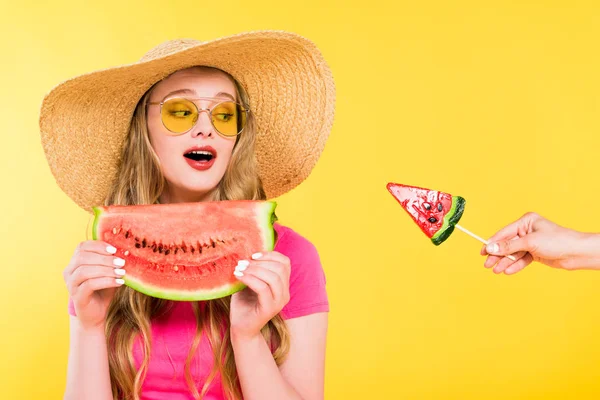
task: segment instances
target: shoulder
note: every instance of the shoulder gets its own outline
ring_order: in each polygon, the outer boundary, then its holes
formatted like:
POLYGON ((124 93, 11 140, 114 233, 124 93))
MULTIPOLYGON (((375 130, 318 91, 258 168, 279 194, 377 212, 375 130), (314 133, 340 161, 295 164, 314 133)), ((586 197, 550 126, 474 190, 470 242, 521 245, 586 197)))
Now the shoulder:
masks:
POLYGON ((291 228, 280 224, 275 224, 274 228, 277 233, 277 241, 275 247, 275 251, 285 255, 290 259, 292 266, 295 264, 316 263, 320 265, 319 255, 316 247, 310 240, 291 228))
POLYGON ((315 245, 307 238, 289 227, 277 224, 274 227, 277 233, 277 241, 274 250, 286 256, 290 259, 291 269, 290 286, 294 286, 295 283, 301 283, 315 285, 325 285, 325 275, 321 263, 319 253, 315 245))
POLYGON ((295 318, 318 312, 329 312, 329 304, 326 289, 326 280, 318 252, 314 244, 307 238, 290 228, 276 223, 274 227, 277 233, 277 242, 274 250, 285 255, 290 259, 290 277, 289 284, 290 300, 281 313, 285 319, 295 318))

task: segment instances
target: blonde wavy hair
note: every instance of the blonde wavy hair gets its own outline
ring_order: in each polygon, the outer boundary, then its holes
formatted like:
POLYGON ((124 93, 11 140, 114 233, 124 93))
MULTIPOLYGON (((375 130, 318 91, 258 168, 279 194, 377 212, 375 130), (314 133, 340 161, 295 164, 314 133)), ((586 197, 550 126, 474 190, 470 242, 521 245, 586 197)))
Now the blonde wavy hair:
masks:
MULTIPOLYGON (((113 399, 139 400, 141 387, 147 371, 151 350, 151 320, 168 311, 175 304, 171 301, 147 296, 126 286, 118 288, 108 310, 105 325, 113 399), (132 350, 137 335, 141 337, 144 359, 136 371, 132 350)), ((204 312, 200 312, 199 302, 191 302, 198 326, 185 364, 184 373, 186 382, 195 399, 203 399, 216 375, 220 374, 226 399, 236 400, 242 397, 229 334, 229 324, 230 296, 224 298, 206 301, 204 312), (213 350, 213 368, 202 388, 197 388, 191 375, 190 368, 203 333, 205 333, 213 350), (227 328, 222 330, 224 320, 227 328)), ((104 205, 122 205, 153 204, 157 202, 166 185, 158 157, 151 145, 147 126, 146 105, 156 84, 144 94, 137 105, 132 118, 128 135, 122 150, 120 170, 104 205)), ((251 111, 244 131, 237 138, 228 167, 222 179, 212 194, 212 200, 262 200, 267 199, 259 177, 255 153, 255 122, 251 111)), ((289 334, 284 321, 280 315, 276 315, 261 331, 272 351, 275 362, 279 365, 284 361, 290 346, 289 334)), ((248 96, 241 84, 226 72, 220 70, 235 83, 238 99, 245 107, 249 107, 248 96)))

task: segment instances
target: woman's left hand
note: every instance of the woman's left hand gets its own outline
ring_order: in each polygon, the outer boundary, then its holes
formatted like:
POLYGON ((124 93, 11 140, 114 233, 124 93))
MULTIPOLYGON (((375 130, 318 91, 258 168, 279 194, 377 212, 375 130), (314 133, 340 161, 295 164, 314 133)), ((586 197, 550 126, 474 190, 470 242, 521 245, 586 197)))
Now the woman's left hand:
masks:
POLYGON ((261 330, 274 316, 278 314, 288 302, 289 296, 290 259, 277 251, 258 253, 253 256, 253 260, 240 260, 234 274, 242 282, 248 287, 233 294, 231 299, 230 314, 231 334, 237 337, 245 337, 250 338, 258 336, 261 330))

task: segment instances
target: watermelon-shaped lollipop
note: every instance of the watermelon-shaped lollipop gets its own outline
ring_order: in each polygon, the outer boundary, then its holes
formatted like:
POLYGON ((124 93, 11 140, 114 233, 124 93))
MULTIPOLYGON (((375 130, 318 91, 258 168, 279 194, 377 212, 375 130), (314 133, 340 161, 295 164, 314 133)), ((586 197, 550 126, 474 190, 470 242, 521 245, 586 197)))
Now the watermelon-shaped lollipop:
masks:
MULTIPOLYGON (((414 186, 405 185, 396 183, 388 183, 387 188, 390 192, 413 219, 425 234, 430 238, 434 245, 439 245, 445 241, 452 233, 455 227, 487 245, 487 241, 469 231, 458 224, 464 212, 466 202, 464 198, 447 193, 414 186)), ((515 259, 512 255, 506 256, 515 262, 515 259)))
POLYGON ((390 192, 407 212, 426 235, 430 238, 434 245, 439 245, 449 237, 463 214, 466 200, 459 196, 454 196, 448 193, 417 187, 394 183, 388 183, 387 187, 390 192))

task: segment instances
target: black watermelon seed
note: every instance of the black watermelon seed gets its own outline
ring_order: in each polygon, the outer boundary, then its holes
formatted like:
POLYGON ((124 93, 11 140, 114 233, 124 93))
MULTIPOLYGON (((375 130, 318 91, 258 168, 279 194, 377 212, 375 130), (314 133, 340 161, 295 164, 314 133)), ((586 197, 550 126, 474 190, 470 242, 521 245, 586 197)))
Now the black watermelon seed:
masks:
POLYGON ((142 247, 141 246, 139 243, 135 243, 135 247, 138 248, 142 247))
POLYGON ((176 255, 179 249, 177 246, 174 250, 174 254, 176 255))
POLYGON ((431 209, 431 205, 428 203, 424 203, 424 207, 426 210, 430 210, 431 209))
POLYGON ((438 221, 435 217, 431 217, 427 220, 432 223, 436 223, 438 221))
POLYGON ((191 253, 193 254, 195 252, 195 248, 193 247, 191 247, 191 253))
POLYGON ((441 212, 443 209, 443 207, 441 203, 438 203, 437 206, 438 211, 441 212))
POLYGON ((144 249, 147 245, 146 239, 143 239, 142 242, 142 247, 144 247, 144 249))
POLYGON ((125 236, 125 238, 129 238, 130 234, 129 231, 126 231, 125 236))
POLYGON ((168 248, 165 252, 165 256, 166 255, 170 254, 170 250, 168 248))

